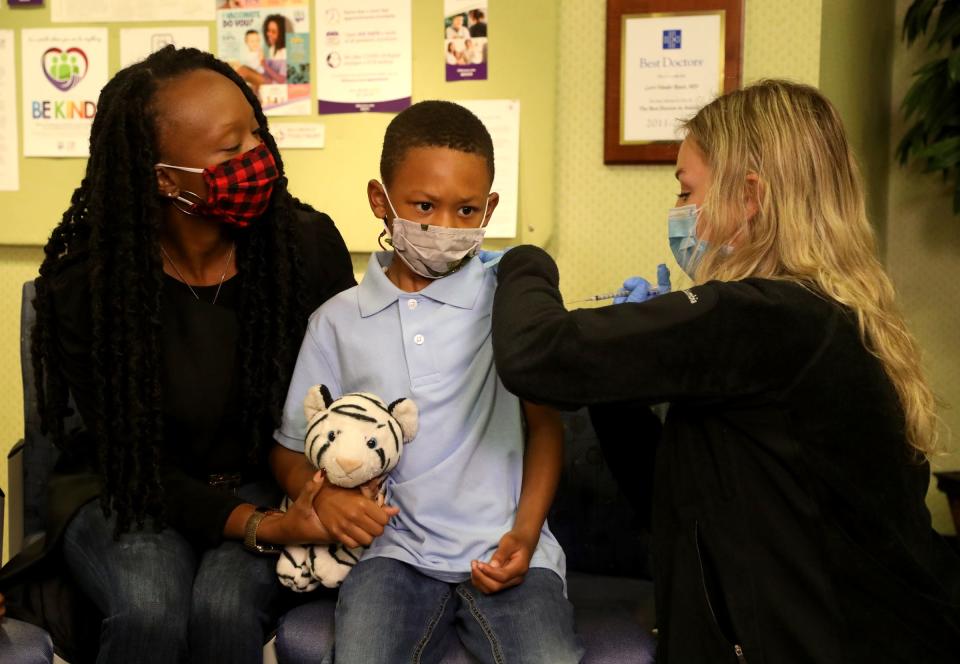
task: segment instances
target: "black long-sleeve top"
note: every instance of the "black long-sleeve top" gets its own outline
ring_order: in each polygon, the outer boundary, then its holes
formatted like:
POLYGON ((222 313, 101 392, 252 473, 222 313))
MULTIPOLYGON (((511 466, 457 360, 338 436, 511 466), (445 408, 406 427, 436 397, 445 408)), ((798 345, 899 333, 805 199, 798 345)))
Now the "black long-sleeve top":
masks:
MULTIPOLYGON (((878 360, 863 347, 852 313, 830 300, 792 282, 758 279, 710 283, 643 302, 567 312, 561 303, 556 265, 546 253, 530 246, 510 250, 501 261, 493 318, 493 343, 498 371, 506 386, 523 398, 565 407, 633 400, 670 403, 655 472, 653 540, 660 662, 737 662, 736 647, 746 662, 960 662, 960 559, 932 529, 925 501, 930 467, 914 457, 905 440, 903 412, 896 393, 878 360)), ((622 445, 631 445, 630 422, 622 422, 622 445)))
MULTIPOLYGON (((241 473, 243 483, 269 476, 265 456, 261 463, 251 463, 247 457, 248 432, 239 431, 243 405, 240 401, 237 345, 239 336, 237 313, 241 301, 240 278, 225 280, 214 305, 212 301, 218 286, 194 287, 199 299, 180 281, 165 274, 161 298, 161 384, 164 452, 161 473, 167 522, 200 546, 213 546, 221 540, 223 528, 231 511, 244 501, 231 493, 211 487, 206 480, 213 473, 241 473)), ((89 422, 96 408, 91 356, 93 325, 88 304, 89 264, 82 250, 49 277, 56 318, 55 334, 60 351, 59 365, 83 420, 89 422)), ((304 272, 307 301, 312 310, 334 294, 355 284, 349 253, 332 220, 324 214, 300 212, 296 224, 304 272)), ((56 521, 66 522, 78 506, 100 492, 97 474, 90 471, 96 453, 92 435, 82 428, 68 436, 65 453, 51 482, 50 503, 56 521)), ((269 449, 269 439, 264 439, 264 449, 269 449)))

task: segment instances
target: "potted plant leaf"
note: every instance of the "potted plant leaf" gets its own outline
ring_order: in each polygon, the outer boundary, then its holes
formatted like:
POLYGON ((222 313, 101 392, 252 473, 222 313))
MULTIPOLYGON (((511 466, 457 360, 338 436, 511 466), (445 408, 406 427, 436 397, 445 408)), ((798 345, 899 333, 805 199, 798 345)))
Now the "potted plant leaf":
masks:
POLYGON ((914 80, 903 100, 901 107, 908 124, 912 122, 897 148, 897 156, 902 166, 912 159, 923 160, 925 172, 941 171, 944 178, 952 182, 954 191, 953 202, 953 214, 960 215, 960 88, 960 0, 913 0, 904 18, 902 36, 910 47, 919 37, 925 37, 927 50, 933 59, 914 73, 914 80), (934 29, 927 34, 931 23, 934 29))

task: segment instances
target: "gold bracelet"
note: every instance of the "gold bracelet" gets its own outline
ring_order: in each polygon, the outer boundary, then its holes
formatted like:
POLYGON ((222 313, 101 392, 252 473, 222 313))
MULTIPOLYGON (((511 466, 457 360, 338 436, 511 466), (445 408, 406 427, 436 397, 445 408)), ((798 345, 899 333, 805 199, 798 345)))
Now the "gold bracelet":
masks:
POLYGON ((258 543, 256 536, 257 530, 262 520, 269 514, 278 513, 278 510, 266 507, 260 506, 253 511, 248 518, 245 525, 243 543, 245 548, 249 551, 259 554, 278 554, 283 548, 270 544, 262 543, 258 543))

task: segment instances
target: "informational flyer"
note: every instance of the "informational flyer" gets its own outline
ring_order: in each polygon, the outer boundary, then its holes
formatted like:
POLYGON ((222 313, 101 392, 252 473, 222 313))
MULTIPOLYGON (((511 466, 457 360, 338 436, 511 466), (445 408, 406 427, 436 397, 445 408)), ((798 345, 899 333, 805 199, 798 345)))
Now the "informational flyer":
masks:
POLYGON ((316 0, 317 84, 319 113, 398 112, 410 105, 412 93, 412 17, 410 0, 316 0))
POLYGON ((160 26, 149 28, 125 28, 120 30, 120 50, 121 68, 142 60, 151 54, 168 45, 173 45, 179 48, 186 47, 191 47, 206 51, 210 51, 209 29, 205 27, 160 26))
POLYGON ((492 191, 499 193, 499 203, 484 235, 489 238, 513 238, 517 235, 518 203, 520 116, 520 100, 457 100, 456 103, 470 110, 482 121, 490 134, 493 142, 495 161, 495 175, 492 191))
POLYGON ((14 30, 0 30, 0 191, 15 191, 19 189, 19 168, 16 96, 16 81, 14 66, 14 51, 15 45, 14 30))
POLYGON ((277 122, 270 125, 270 131, 280 149, 321 149, 325 147, 325 125, 313 122, 277 122))
POLYGON ((625 16, 623 31, 624 46, 622 76, 621 144, 659 141, 681 141, 680 123, 688 118, 722 91, 723 63, 724 11, 714 12, 625 16))
POLYGON ((106 28, 52 28, 48 29, 22 29, 21 34, 22 94, 24 155, 30 157, 88 157, 89 133, 100 92, 108 79, 108 32, 106 28))
POLYGON ((61 23, 155 22, 160 21, 213 21, 215 16, 215 4, 212 0, 49 0, 52 22, 61 23))
POLYGON ((487 80, 488 47, 487 4, 478 4, 478 0, 444 0, 444 49, 446 81, 487 80))
POLYGON ((243 9, 222 9, 217 11, 218 37, 218 56, 229 63, 257 94, 267 115, 311 115, 309 10, 306 0, 244 0, 243 9))

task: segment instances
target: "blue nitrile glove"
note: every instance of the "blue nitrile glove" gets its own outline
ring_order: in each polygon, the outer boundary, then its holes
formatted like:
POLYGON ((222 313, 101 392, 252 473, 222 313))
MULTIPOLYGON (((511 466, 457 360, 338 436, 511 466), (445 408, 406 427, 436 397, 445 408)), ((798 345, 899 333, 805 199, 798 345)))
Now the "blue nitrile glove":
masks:
POLYGON ((624 289, 630 291, 626 296, 614 298, 613 302, 616 304, 627 302, 639 303, 660 295, 670 292, 672 287, 670 280, 670 275, 669 270, 666 265, 661 263, 657 268, 657 290, 654 294, 650 292, 650 283, 645 279, 637 276, 626 279, 623 284, 624 289))
POLYGON ((627 278, 623 283, 623 288, 630 292, 625 296, 615 297, 612 303, 617 304, 627 302, 642 302, 654 296, 650 294, 650 283, 645 279, 638 276, 627 278))
POLYGON ((666 264, 662 263, 657 266, 657 275, 658 291, 657 295, 662 295, 671 292, 672 288, 669 269, 666 264))

